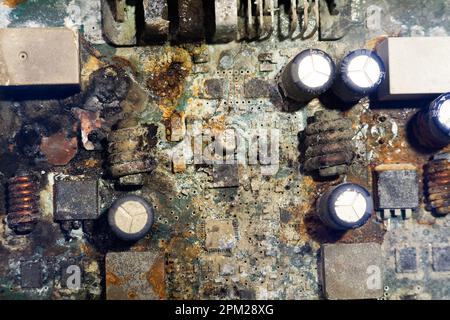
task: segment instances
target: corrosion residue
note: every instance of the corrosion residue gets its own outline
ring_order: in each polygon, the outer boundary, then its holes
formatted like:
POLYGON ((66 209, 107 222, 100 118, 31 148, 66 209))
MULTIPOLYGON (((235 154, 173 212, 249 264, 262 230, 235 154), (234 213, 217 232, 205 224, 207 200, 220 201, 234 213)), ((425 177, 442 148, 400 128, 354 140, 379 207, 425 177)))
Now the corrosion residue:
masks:
POLYGON ((190 54, 186 50, 179 48, 172 50, 167 50, 166 54, 148 61, 145 66, 145 72, 149 73, 150 75, 147 80, 146 84, 149 90, 158 98, 160 107, 164 113, 164 117, 169 117, 173 110, 174 110, 183 94, 186 80, 192 68, 192 63, 190 54))
POLYGON ((26 0, 4 0, 3 3, 8 7, 13 8, 21 4, 22 3, 26 2, 26 0))
POLYGON ((151 267, 149 271, 147 272, 146 276, 147 280, 152 287, 154 291, 159 297, 161 299, 165 299, 166 297, 165 275, 164 266, 164 257, 160 256, 151 267))
POLYGON ((122 284, 122 280, 116 275, 114 273, 108 272, 106 274, 106 285, 113 285, 117 286, 122 284))

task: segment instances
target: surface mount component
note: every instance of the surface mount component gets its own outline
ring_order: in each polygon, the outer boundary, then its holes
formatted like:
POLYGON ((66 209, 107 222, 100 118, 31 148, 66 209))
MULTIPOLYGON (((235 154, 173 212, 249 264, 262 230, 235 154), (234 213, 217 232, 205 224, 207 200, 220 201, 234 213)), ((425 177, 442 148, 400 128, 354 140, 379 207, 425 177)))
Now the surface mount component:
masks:
POLYGON ((8 28, 6 29, 0 29, 0 86, 23 86, 46 85, 69 85, 80 86, 80 67, 79 38, 78 33, 66 28, 8 28))
POLYGON ((434 100, 427 109, 421 111, 417 116, 417 122, 413 129, 414 132, 418 141, 423 147, 431 149, 440 149, 450 144, 450 93, 446 93, 434 100))
POLYGON ((54 190, 54 221, 81 220, 94 220, 99 216, 98 203, 98 184, 96 180, 73 181, 71 180, 61 180, 55 181, 54 190))
POLYGON ((377 181, 376 186, 377 193, 376 198, 376 207, 382 218, 386 219, 392 216, 402 216, 405 218, 410 218, 413 211, 419 206, 419 194, 418 175, 416 167, 410 164, 384 164, 376 167, 375 169, 377 181))
POLYGON ((317 208, 319 216, 324 223, 331 228, 341 230, 352 229, 360 227, 366 223, 370 217, 373 210, 373 201, 369 192, 363 187, 359 185, 351 183, 344 183, 334 187, 333 187, 320 197, 317 208))
POLYGON ((360 49, 352 52, 345 56, 338 67, 337 78, 333 85, 332 90, 335 95, 345 102, 356 102, 362 98, 371 94, 376 91, 384 79, 385 77, 385 69, 384 64, 380 57, 373 51, 364 49, 360 49))
POLYGON ((132 195, 125 196, 115 201, 109 210, 108 219, 109 224, 114 233, 121 239, 127 241, 135 241, 145 236, 149 231, 153 224, 154 216, 153 208, 147 201, 140 197, 132 195))
POLYGON ((300 102, 307 102, 328 90, 331 86, 335 77, 335 65, 331 57, 323 51, 318 49, 308 49, 300 53, 286 65, 281 74, 281 81, 279 85, 285 97, 300 102))
POLYGON ((111 300, 157 300, 166 298, 165 276, 164 265, 164 257, 160 254, 156 252, 130 252, 110 252, 106 254, 105 262, 106 270, 106 299, 111 300))
POLYGON ((384 63, 387 69, 386 81, 380 86, 378 95, 380 100, 390 100, 420 98, 426 96, 439 94, 450 91, 450 83, 448 76, 450 73, 450 61, 448 53, 450 50, 450 37, 398 37, 396 38, 389 38, 385 40, 378 46, 377 51, 384 63))
POLYGON ((329 299, 375 299, 380 298, 383 294, 383 263, 381 247, 378 243, 357 243, 353 244, 324 244, 321 249, 322 253, 324 295, 329 299))

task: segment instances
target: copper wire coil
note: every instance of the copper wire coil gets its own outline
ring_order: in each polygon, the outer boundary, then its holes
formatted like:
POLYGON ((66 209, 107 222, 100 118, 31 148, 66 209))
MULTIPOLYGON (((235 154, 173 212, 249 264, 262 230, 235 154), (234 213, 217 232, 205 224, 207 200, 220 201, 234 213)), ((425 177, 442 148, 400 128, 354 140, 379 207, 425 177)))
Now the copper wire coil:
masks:
POLYGON ((34 176, 28 175, 21 176, 10 178, 8 182, 8 214, 7 218, 8 226, 16 232, 19 233, 27 233, 32 231, 38 219, 39 214, 38 199, 38 185, 34 176))
POLYGON ((443 215, 450 213, 450 162, 445 159, 438 159, 430 161, 425 170, 427 189, 428 200, 431 207, 437 213, 443 215))

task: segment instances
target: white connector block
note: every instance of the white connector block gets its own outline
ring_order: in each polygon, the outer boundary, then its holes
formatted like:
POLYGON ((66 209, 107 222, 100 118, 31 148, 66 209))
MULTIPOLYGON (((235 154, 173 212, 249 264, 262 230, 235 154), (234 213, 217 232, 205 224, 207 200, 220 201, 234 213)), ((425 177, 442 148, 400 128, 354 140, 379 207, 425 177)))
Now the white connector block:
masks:
POLYGON ((450 37, 401 37, 399 38, 388 38, 378 45, 377 50, 385 65, 386 69, 386 79, 379 89, 378 96, 381 101, 394 100, 405 100, 425 97, 450 92, 450 37))

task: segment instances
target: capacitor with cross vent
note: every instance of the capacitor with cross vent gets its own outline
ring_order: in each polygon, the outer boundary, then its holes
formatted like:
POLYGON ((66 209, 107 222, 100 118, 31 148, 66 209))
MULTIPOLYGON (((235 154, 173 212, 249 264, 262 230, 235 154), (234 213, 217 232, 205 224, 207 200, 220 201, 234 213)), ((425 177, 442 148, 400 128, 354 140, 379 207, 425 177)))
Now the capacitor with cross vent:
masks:
POLYGON ((284 96, 295 101, 302 102, 307 102, 323 93, 329 89, 334 81, 336 70, 335 64, 330 56, 322 50, 316 49, 308 49, 301 52, 286 65, 281 74, 279 86, 284 96))
POLYGON ((373 200, 368 190, 358 184, 350 183, 343 183, 330 189, 324 194, 320 198, 318 202, 318 214, 324 224, 334 229, 341 230, 354 229, 360 227, 366 223, 372 214, 373 208, 373 200))
POLYGON ((428 108, 420 112, 417 116, 417 120, 413 128, 415 135, 420 144, 425 147, 431 149, 440 149, 450 144, 450 93, 445 93, 440 96, 431 103, 428 108))
POLYGON ((337 73, 337 78, 332 87, 333 93, 344 102, 356 102, 362 98, 371 94, 376 91, 385 78, 385 67, 381 58, 373 51, 365 49, 361 49, 350 52, 348 55, 346 55, 339 65, 337 73))
POLYGON ((152 206, 147 201, 140 197, 133 195, 128 195, 123 197, 122 197, 115 201, 109 210, 108 219, 109 224, 113 232, 121 239, 127 241, 135 241, 140 239, 148 233, 153 224, 154 218, 154 214, 152 206))

